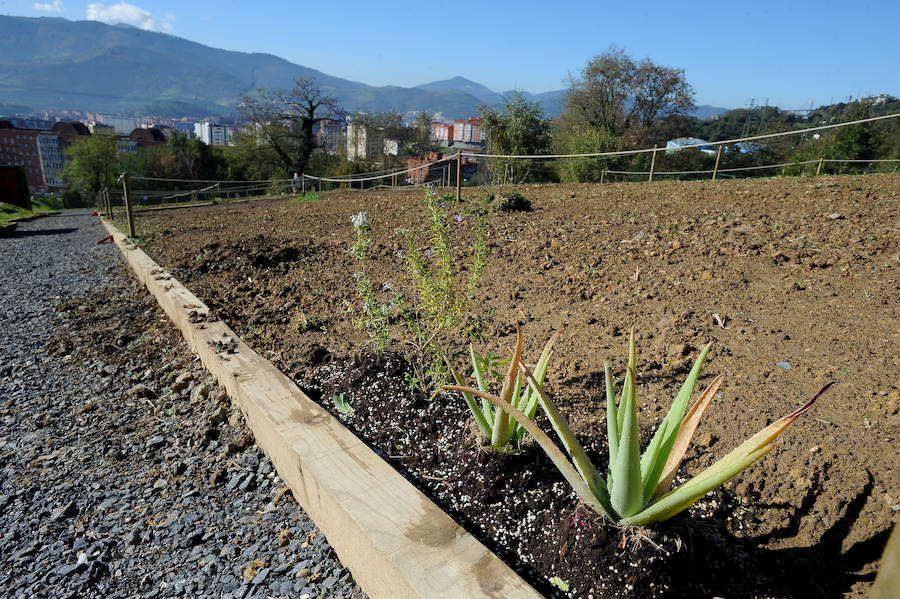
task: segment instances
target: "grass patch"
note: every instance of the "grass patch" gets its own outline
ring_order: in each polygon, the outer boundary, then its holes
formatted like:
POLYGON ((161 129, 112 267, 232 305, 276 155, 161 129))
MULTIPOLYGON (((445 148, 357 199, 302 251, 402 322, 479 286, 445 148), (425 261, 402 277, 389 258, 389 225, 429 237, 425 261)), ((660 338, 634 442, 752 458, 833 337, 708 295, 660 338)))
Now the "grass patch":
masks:
POLYGON ((315 202, 321 199, 317 192, 309 192, 305 194, 296 198, 295 201, 300 202, 315 202))
POLYGON ((62 208, 51 201, 36 200, 32 202, 32 210, 29 211, 23 208, 2 202, 0 202, 0 225, 6 225, 11 219, 24 218, 56 211, 62 208))

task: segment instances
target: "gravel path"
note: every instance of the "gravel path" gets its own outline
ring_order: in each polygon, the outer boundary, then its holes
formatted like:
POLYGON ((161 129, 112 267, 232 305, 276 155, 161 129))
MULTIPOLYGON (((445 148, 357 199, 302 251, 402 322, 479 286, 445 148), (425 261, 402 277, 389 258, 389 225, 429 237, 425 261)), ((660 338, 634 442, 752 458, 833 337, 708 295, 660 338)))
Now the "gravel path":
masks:
POLYGON ((0 527, 0 586, 8 597, 151 597, 268 598, 365 597, 312 522, 298 507, 247 430, 224 390, 215 384, 151 298, 124 267, 117 248, 95 243, 107 234, 88 213, 67 213, 26 223, 0 239, 0 527))

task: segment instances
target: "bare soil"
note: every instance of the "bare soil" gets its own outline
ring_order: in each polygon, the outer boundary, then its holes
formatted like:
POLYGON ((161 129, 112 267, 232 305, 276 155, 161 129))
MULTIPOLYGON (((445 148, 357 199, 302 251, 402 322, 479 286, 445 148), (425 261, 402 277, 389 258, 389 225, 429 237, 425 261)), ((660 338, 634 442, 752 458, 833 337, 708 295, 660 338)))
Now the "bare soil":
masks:
MULTIPOLYGON (((533 361, 553 332, 562 331, 548 376, 548 387, 592 455, 605 467, 602 373, 604 360, 622 371, 629 328, 637 329, 639 402, 644 443, 664 414, 700 348, 714 343, 701 385, 722 371, 728 376, 681 471, 692 476, 765 425, 794 409, 830 379, 838 383, 811 411, 791 427, 771 454, 679 517, 650 531, 622 530, 591 517, 579 507, 562 479, 538 450, 509 456, 485 453, 473 437, 462 398, 444 393, 432 401, 406 390, 405 344, 397 337, 384 355, 375 356, 365 334, 354 328, 345 307, 357 306, 350 215, 365 209, 372 223, 372 277, 387 302, 394 290, 413 298, 403 252, 405 229, 426 240, 422 190, 329 192, 316 202, 269 200, 141 215, 137 225, 148 252, 215 310, 241 337, 331 409, 332 392, 343 391, 356 412, 343 416, 346 424, 547 595, 557 590, 547 581, 555 576, 569 584, 571 596, 695 596, 864 597, 900 505, 898 466, 900 323, 900 175, 639 184, 519 186, 534 203, 532 212, 488 213, 485 221, 489 244, 488 267, 465 317, 479 352, 510 353, 517 323, 524 327, 527 358, 533 361)), ((473 234, 475 198, 481 191, 464 191, 464 203, 448 202, 453 240, 464 257, 473 234)), ((461 367, 464 338, 446 341, 461 367)))

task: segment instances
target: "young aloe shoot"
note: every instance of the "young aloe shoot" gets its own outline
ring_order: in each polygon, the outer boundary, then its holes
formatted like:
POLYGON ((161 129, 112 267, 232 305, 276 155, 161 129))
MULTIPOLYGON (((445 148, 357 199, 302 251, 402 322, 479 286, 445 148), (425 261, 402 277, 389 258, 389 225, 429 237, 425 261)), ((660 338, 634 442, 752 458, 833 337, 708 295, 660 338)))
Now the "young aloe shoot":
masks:
MULTIPOLYGON (((464 385, 463 377, 448 362, 448 366, 457 384, 453 389, 458 391, 463 395, 481 435, 485 441, 493 447, 501 449, 521 439, 526 430, 515 418, 497 404, 492 405, 485 395, 489 395, 487 381, 489 373, 485 371, 485 362, 477 356, 471 344, 469 350, 478 393, 464 385), (481 399, 480 403, 475 400, 476 395, 481 399)), ((517 326, 517 342, 508 369, 503 381, 499 396, 493 396, 514 407, 529 419, 533 419, 539 404, 539 396, 532 385, 524 382, 524 377, 519 371, 523 339, 521 329, 517 326)), ((552 354, 552 346, 561 333, 557 333, 551 337, 541 354, 534 371, 534 380, 539 384, 543 383, 552 354)))
POLYGON ((830 382, 798 409, 769 425, 692 479, 673 490, 669 489, 701 418, 724 380, 724 375, 717 376, 686 414, 686 408, 711 345, 703 349, 659 428, 642 456, 639 452, 635 380, 636 351, 632 332, 629 348, 629 358, 621 397, 617 405, 609 366, 605 367, 608 442, 610 450, 609 466, 605 480, 590 461, 568 425, 527 367, 520 363, 520 367, 538 396, 540 404, 568 454, 569 459, 530 418, 501 398, 477 390, 451 386, 445 388, 468 392, 501 407, 532 435, 586 505, 613 522, 636 526, 645 526, 671 518, 732 478, 769 452, 774 446, 774 440, 792 423, 812 406, 819 397, 835 383, 830 382))

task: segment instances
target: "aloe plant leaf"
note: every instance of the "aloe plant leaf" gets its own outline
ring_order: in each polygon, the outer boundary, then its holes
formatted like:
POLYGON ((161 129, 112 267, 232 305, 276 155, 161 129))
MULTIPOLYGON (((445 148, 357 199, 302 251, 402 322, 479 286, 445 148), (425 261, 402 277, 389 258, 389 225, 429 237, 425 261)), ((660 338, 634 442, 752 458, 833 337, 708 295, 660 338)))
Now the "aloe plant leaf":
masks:
POLYGON ((655 490, 686 411, 687 406, 708 353, 711 347, 711 343, 706 345, 697 358, 689 374, 641 459, 641 468, 644 491, 644 502, 648 503, 655 490))
POLYGON ((601 498, 596 497, 588 485, 562 452, 538 426, 521 412, 499 397, 488 394, 476 389, 465 387, 449 385, 443 385, 442 389, 463 393, 467 392, 487 400, 509 413, 526 429, 545 452, 563 476, 569 483, 576 494, 586 505, 613 520, 612 516, 607 507, 602 504, 601 498))
MULTIPOLYGON (((491 428, 484 416, 481 408, 471 393, 461 392, 472 414, 480 433, 484 439, 489 440, 491 436, 491 428)), ((457 370, 456 371, 445 357, 445 361, 455 381, 460 387, 464 386, 464 382, 457 370)))
MULTIPOLYGON (((608 362, 604 364, 606 389, 607 425, 607 434, 609 453, 609 464, 615 464, 618 453, 618 442, 619 436, 617 412, 614 387, 608 362)), ((610 468, 607 480, 608 487, 612 487, 612 468, 610 468)))
MULTIPOLYGON (((632 327, 630 335, 628 365, 627 363, 626 372, 629 371, 636 372, 636 348, 634 336, 634 330, 632 327)), ((626 375, 620 402, 620 407, 625 398, 631 391, 629 385, 634 385, 634 380, 629 381, 628 377, 626 375)), ((620 409, 617 415, 617 429, 621 434, 623 424, 624 413, 620 409)), ((619 442, 617 438, 615 442, 619 442)))
POLYGON ((541 385, 537 383, 532 374, 525 365, 521 364, 522 370, 539 395, 541 408, 550 421, 553 428, 566 450, 571 457, 577 471, 599 501, 603 504, 607 511, 602 513, 615 521, 616 519, 609 514, 614 514, 610 503, 608 490, 596 468, 591 461, 569 426, 554 404, 547 396, 541 385))
MULTIPOLYGON (((545 346, 533 371, 534 377, 538 384, 543 385, 552 355, 554 342, 563 334, 559 331, 554 334, 545 346)), ((524 392, 523 402, 524 406, 523 413, 530 418, 534 418, 539 401, 538 393, 529 385, 524 392)))
POLYGON ((615 512, 623 517, 631 516, 640 511, 644 504, 641 480, 639 442, 634 374, 630 368, 626 374, 626 387, 628 391, 619 407, 619 412, 622 416, 622 422, 616 460, 612 467, 612 485, 610 489, 610 502, 615 512))
MULTIPOLYGON (((469 347, 471 361, 473 366, 473 372, 479 389, 484 392, 487 392, 487 388, 484 380, 484 376, 480 367, 478 358, 471 343, 469 347)), ((493 416, 490 402, 482 398, 481 399, 483 416, 492 430, 493 427, 493 416)), ((486 438, 490 438, 491 434, 488 434, 486 438)))
MULTIPOLYGON (((501 390, 500 397, 505 404, 511 404, 516 379, 518 378, 518 364, 520 360, 523 340, 521 330, 517 325, 517 340, 513 356, 501 390)), ((509 419, 504 415, 504 410, 500 404, 495 403, 495 407, 491 440, 492 445, 500 447, 505 446, 510 441, 510 434, 509 419)))
POLYGON ((690 506, 707 493, 728 481, 774 448, 773 441, 781 434, 801 415, 811 408, 818 398, 828 390, 835 382, 831 381, 822 388, 807 402, 798 409, 774 422, 757 433, 733 450, 727 455, 681 486, 671 491, 642 511, 630 517, 624 518, 622 522, 631 525, 646 525, 668 519, 690 506))
POLYGON ((678 432, 656 488, 653 494, 653 498, 658 498, 667 492, 681 463, 702 418, 725 379, 725 374, 719 374, 692 406, 683 420, 678 432))

